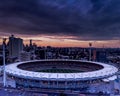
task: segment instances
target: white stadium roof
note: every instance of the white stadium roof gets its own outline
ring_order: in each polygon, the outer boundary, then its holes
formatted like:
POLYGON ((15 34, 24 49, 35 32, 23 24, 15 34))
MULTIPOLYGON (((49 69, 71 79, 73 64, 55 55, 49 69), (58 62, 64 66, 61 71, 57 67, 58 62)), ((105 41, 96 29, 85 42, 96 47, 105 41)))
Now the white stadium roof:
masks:
MULTIPOLYGON (((60 80, 87 80, 100 78, 104 78, 109 77, 114 75, 118 70, 117 68, 111 65, 106 64, 97 62, 86 61, 82 61, 84 62, 93 63, 100 65, 104 66, 102 67, 104 68, 96 71, 89 72, 75 73, 51 73, 39 72, 35 72, 23 70, 18 68, 17 66, 24 63, 34 62, 32 63, 39 61, 37 60, 34 61, 19 62, 17 63, 11 64, 6 66, 6 71, 7 73, 17 77, 29 79, 42 80, 53 80, 53 79, 57 80, 55 79, 60 80)), ((63 61, 78 61, 83 62, 79 60, 60 60, 63 61)), ((38 60, 41 61, 58 61, 56 60, 38 60)))

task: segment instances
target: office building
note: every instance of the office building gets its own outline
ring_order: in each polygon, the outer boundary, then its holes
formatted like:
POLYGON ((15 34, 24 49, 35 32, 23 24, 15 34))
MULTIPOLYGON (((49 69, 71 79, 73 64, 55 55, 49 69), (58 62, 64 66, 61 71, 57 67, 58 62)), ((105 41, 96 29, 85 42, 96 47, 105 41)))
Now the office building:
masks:
POLYGON ((12 58, 18 57, 20 53, 23 49, 23 40, 21 38, 17 38, 13 36, 15 35, 11 35, 9 38, 8 48, 9 52, 9 57, 12 58))

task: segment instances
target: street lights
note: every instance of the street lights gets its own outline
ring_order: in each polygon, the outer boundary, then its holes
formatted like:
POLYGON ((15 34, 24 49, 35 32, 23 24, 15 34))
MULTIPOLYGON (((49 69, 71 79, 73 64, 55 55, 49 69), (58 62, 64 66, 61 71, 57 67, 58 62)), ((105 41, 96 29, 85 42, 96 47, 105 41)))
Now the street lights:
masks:
POLYGON ((5 63, 5 46, 6 38, 3 38, 3 46, 2 44, 3 50, 3 86, 6 87, 6 76, 5 63))

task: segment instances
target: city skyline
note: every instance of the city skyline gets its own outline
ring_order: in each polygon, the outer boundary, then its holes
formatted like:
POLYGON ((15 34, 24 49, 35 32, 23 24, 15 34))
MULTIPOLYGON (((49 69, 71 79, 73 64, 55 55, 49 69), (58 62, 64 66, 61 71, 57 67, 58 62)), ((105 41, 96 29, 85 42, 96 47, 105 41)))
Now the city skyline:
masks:
MULTIPOLYGON (((120 1, 118 0, 79 0, 81 1, 73 0, 45 0, 47 1, 41 0, 26 0, 22 1, 12 0, 13 1, 5 0, 0 0, 1 5, 0 6, 0 38, 6 37, 8 38, 11 34, 15 34, 16 37, 19 37, 23 39, 25 44, 29 44, 29 40, 32 39, 34 44, 35 43, 40 46, 44 46, 65 47, 89 47, 89 42, 93 42, 93 47, 101 47, 120 48, 120 18, 119 20, 120 14, 120 1)), ((2 39, 1 38, 0 43, 2 43, 2 39)))
MULTIPOLYGON (((50 36, 40 36, 32 37, 22 36, 24 37, 16 35, 15 36, 16 38, 20 38, 24 40, 23 41, 25 45, 28 44, 28 45, 30 44, 30 40, 34 41, 33 42, 33 44, 35 44, 39 46, 45 46, 60 47, 89 47, 89 43, 92 43, 92 47, 101 48, 119 48, 120 46, 120 40, 114 40, 98 41, 91 41, 93 40, 89 41, 82 41, 69 39, 74 37, 71 36, 71 37, 66 36, 68 37, 66 38, 63 37, 65 36, 56 36, 58 37, 50 36), (114 46, 111 46, 112 45, 114 46)), ((11 35, 7 36, 2 37, 4 38, 7 38, 7 42, 9 41, 8 39, 11 35)), ((2 44, 2 40, 3 40, 1 36, 0 40, 0 44, 2 44)))

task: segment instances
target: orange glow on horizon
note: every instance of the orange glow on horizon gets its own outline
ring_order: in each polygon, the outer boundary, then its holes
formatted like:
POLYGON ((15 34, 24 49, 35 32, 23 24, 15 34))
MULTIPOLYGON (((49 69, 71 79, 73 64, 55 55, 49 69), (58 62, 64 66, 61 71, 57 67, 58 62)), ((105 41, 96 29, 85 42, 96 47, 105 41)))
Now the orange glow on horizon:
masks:
MULTIPOLYGON (((32 39, 33 41, 33 43, 37 44, 39 46, 46 46, 61 47, 89 47, 89 42, 92 42, 92 46, 95 47, 101 48, 104 47, 108 47, 112 48, 116 47, 116 48, 120 47, 120 41, 118 40, 111 40, 97 41, 89 41, 75 40, 75 37, 73 36, 30 36, 20 35, 22 36, 18 36, 18 38, 22 38, 24 40, 24 44, 29 44, 29 40, 32 39)), ((2 39, 0 39, 0 43, 2 44, 2 39)))

